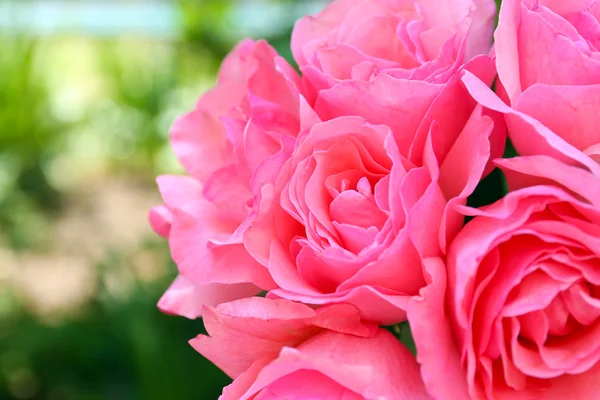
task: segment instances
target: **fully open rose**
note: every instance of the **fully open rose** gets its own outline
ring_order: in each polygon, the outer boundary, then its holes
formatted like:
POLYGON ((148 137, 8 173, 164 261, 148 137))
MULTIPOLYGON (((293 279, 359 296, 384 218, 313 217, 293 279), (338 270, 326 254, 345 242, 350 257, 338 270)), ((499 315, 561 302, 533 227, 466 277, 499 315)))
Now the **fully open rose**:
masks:
POLYGON ((213 362, 234 379, 234 383, 224 389, 221 400, 321 399, 329 400, 430 400, 424 388, 414 356, 390 333, 373 325, 361 323, 359 314, 354 307, 347 305, 334 305, 315 310, 301 304, 283 300, 272 300, 260 298, 250 298, 220 305, 215 308, 207 308, 204 312, 204 324, 210 336, 199 336, 190 342, 193 347, 213 362))
POLYGON ((551 131, 524 129, 522 118, 511 114, 507 119, 512 142, 521 155, 546 154, 558 157, 557 152, 568 153, 576 149, 600 161, 600 115, 598 111, 600 104, 600 2, 593 0, 504 0, 502 4, 498 28, 495 34, 495 46, 499 78, 503 88, 500 92, 515 110, 540 122, 551 131))
POLYGON ((405 318, 405 307, 410 296, 415 295, 425 283, 421 265, 421 258, 442 254, 446 244, 462 226, 463 218, 455 209, 457 205, 464 204, 481 177, 490 152, 489 137, 494 130, 494 120, 482 114, 482 108, 476 108, 456 140, 445 154, 441 148, 444 138, 436 136, 438 124, 433 123, 425 147, 422 163, 414 163, 400 152, 391 129, 387 126, 370 124, 360 117, 341 117, 317 123, 299 136, 295 150, 282 169, 275 186, 274 205, 264 208, 272 211, 257 217, 245 236, 246 247, 251 254, 268 268, 278 287, 270 292, 270 296, 278 296, 311 304, 350 303, 360 309, 363 318, 386 324, 397 323, 405 318))
POLYGON ((597 384, 600 372, 600 180, 584 169, 569 166, 547 156, 535 156, 501 161, 510 183, 541 182, 548 184, 530 186, 511 192, 503 199, 488 207, 466 211, 475 217, 461 232, 452 244, 447 259, 447 274, 441 259, 426 259, 431 285, 411 302, 408 312, 426 385, 435 399, 565 399, 592 400, 598 397, 597 384))

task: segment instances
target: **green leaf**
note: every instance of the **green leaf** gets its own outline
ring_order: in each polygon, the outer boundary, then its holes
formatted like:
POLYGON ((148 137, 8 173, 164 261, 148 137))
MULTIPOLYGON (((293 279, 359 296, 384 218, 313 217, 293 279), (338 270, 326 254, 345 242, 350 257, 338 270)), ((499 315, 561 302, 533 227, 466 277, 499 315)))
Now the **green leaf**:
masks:
POLYGON ((467 205, 471 207, 479 207, 491 204, 504 197, 507 192, 506 185, 506 180, 503 172, 496 167, 492 172, 479 183, 472 195, 468 197, 467 205))
POLYGON ((507 139, 505 147, 505 152, 504 150, 503 158, 511 158, 519 156, 511 141, 509 140, 511 139, 507 139))
MULTIPOLYGON (((467 204, 468 206, 477 208, 494 203, 505 196, 508 191, 505 175, 500 169, 496 168, 490 174, 480 181, 472 195, 468 197, 467 204)), ((503 158, 511 158, 519 156, 509 138, 507 139, 503 156, 503 158)))
POLYGON ((408 321, 404 322, 390 326, 383 327, 390 332, 400 340, 404 345, 412 354, 416 356, 416 347, 411 331, 408 321))

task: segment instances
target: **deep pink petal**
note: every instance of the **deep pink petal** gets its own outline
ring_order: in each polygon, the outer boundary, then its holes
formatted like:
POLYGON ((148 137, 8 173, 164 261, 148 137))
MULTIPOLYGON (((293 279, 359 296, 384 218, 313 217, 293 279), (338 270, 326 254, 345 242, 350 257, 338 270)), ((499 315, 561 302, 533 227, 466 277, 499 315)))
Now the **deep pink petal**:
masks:
POLYGON ((168 207, 163 205, 159 205, 152 208, 150 211, 148 216, 150 224, 153 230, 159 235, 165 238, 168 238, 170 232, 172 220, 172 214, 168 207))

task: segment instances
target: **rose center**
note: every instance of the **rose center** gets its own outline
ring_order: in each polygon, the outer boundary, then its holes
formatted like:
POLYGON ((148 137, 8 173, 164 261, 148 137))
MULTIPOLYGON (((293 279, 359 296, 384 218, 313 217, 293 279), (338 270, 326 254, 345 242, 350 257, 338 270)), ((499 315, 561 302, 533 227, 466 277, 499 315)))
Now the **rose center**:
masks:
POLYGON ((375 185, 378 179, 373 179, 374 183, 364 176, 360 177, 351 172, 345 176, 333 176, 326 182, 332 199, 329 208, 332 223, 336 229, 342 246, 352 252, 356 254, 371 244, 384 225, 388 218, 386 212, 382 211, 375 198, 375 185))

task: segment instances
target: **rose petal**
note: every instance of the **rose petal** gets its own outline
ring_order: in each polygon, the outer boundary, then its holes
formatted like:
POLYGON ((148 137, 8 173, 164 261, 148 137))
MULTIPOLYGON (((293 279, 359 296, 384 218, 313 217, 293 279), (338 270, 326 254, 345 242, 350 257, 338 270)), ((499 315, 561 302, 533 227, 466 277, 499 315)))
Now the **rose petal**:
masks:
POLYGON ((202 316, 202 310, 204 306, 216 306, 223 303, 255 295, 259 293, 261 289, 254 285, 245 283, 228 285, 215 283, 206 285, 198 285, 179 275, 159 300, 158 307, 163 313, 174 315, 179 315, 191 319, 195 319, 202 316))
POLYGON ((564 85, 556 86, 537 84, 526 89, 516 102, 515 109, 529 115, 538 120, 567 142, 580 150, 584 150, 593 145, 600 143, 600 117, 597 111, 600 107, 600 85, 568 86, 564 85))
POLYGON ((371 328, 361 323, 356 310, 347 305, 335 305, 316 312, 306 305, 283 300, 274 300, 254 297, 223 304, 215 308, 205 307, 203 314, 204 324, 209 336, 200 335, 189 342, 193 347, 229 375, 235 378, 244 372, 255 362, 265 357, 275 357, 284 346, 295 346, 311 337, 324 328, 335 329, 368 337, 374 333, 371 328))

